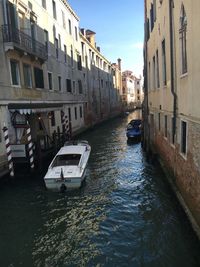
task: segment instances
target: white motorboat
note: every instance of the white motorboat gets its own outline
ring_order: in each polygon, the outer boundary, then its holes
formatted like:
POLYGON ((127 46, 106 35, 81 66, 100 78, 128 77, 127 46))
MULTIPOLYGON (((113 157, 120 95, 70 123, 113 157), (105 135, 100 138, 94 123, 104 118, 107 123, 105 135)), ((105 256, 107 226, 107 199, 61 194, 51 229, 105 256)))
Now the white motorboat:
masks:
POLYGON ((49 166, 48 170, 44 178, 45 184, 47 189, 59 191, 64 191, 67 189, 72 189, 79 188, 85 178, 86 174, 86 169, 91 150, 91 148, 87 141, 71 141, 66 143, 61 148, 53 159, 49 166))

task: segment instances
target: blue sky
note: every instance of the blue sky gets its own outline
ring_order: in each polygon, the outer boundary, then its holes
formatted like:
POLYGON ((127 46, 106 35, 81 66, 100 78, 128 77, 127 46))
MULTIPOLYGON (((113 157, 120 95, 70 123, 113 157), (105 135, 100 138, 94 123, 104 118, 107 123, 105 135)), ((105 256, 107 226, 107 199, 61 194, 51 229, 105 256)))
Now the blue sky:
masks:
POLYGON ((126 0, 122 1, 118 0, 117 1, 109 0, 69 0, 67 1, 80 19, 80 28, 90 29, 96 33, 96 40, 97 46, 100 46, 101 52, 111 63, 117 62, 118 57, 122 59, 122 70, 131 70, 137 76, 142 75, 143 63, 143 43, 144 27, 143 29, 144 21, 144 0, 126 0))

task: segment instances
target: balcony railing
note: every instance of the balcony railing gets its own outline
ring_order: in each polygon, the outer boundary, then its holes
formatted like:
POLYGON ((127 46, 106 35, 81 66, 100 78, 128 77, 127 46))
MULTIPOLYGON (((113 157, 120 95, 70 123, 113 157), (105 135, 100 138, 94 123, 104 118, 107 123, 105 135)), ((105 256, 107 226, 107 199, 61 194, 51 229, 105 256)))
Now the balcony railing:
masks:
POLYGON ((2 29, 3 41, 5 43, 13 43, 13 46, 17 47, 19 49, 37 57, 45 61, 46 59, 47 61, 48 55, 45 47, 46 46, 41 43, 37 41, 27 34, 26 34, 22 31, 16 28, 12 28, 12 25, 2 25, 2 29))

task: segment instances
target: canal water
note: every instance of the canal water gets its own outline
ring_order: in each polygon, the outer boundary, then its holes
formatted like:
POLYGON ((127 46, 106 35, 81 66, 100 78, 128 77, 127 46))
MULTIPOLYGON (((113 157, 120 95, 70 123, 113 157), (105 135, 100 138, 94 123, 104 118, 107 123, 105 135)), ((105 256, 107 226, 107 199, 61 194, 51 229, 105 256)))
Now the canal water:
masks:
POLYGON ((31 177, 27 174, 20 175, 15 181, 0 184, 0 267, 40 267, 95 266, 99 267, 103 266, 157 267, 195 267, 200 266, 200 245, 184 213, 170 189, 159 166, 147 163, 140 143, 128 143, 125 134, 125 128, 129 120, 137 116, 137 113, 133 113, 126 117, 114 119, 84 134, 82 138, 87 139, 91 145, 92 149, 86 181, 81 189, 63 194, 46 191, 42 178, 46 170, 48 163, 44 167, 43 173, 39 173, 31 177))

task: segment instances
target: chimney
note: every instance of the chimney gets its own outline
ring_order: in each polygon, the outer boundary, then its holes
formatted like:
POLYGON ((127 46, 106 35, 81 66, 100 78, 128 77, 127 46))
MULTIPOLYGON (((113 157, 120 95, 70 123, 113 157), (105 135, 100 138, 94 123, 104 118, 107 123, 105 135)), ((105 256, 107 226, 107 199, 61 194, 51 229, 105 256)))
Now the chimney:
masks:
POLYGON ((118 58, 118 67, 121 72, 121 60, 122 59, 118 58))
POLYGON ((92 45, 94 48, 95 46, 95 35, 96 33, 90 30, 86 30, 86 37, 92 45))
POLYGON ((81 28, 81 32, 83 36, 86 36, 86 32, 84 28, 81 28))

